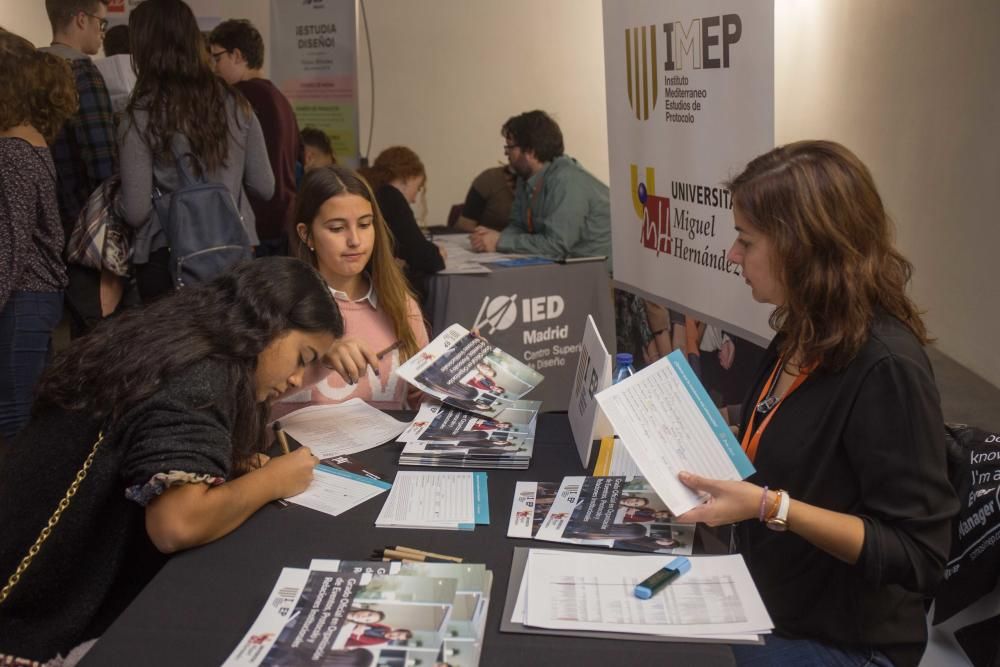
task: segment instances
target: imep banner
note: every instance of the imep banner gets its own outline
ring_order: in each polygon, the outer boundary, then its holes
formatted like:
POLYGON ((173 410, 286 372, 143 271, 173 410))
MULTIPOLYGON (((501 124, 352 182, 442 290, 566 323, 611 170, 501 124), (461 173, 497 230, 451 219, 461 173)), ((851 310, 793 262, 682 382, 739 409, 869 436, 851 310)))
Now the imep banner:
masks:
POLYGON ((338 162, 355 165, 359 154, 358 141, 358 119, 356 35, 356 0, 271 0, 270 78, 288 99, 294 108, 300 128, 311 127, 321 129, 329 136, 338 162))
POLYGON ((766 321, 771 308, 753 302, 738 267, 726 259, 735 236, 730 197, 722 182, 739 173, 749 160, 774 146, 774 0, 606 0, 603 5, 612 225, 615 281, 626 288, 665 302, 699 318, 726 325, 727 330, 760 339, 773 335, 766 321))

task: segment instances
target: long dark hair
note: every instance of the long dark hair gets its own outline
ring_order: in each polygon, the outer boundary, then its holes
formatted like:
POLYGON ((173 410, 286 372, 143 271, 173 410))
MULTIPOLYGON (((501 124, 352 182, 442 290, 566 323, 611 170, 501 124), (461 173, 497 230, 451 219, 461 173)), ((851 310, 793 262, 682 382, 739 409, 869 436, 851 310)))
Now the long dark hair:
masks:
POLYGON ((234 122, 240 122, 241 114, 248 117, 250 110, 247 102, 212 71, 197 22, 190 8, 181 0, 145 0, 132 11, 129 22, 132 63, 138 77, 127 110, 130 121, 134 123, 135 110, 145 111, 149 116, 145 139, 154 155, 171 163, 171 138, 179 132, 188 138, 192 152, 200 161, 194 169, 211 171, 224 167, 228 158, 229 102, 234 96, 238 103, 234 122))
POLYGON ((828 141, 801 141, 776 148, 752 160, 744 171, 729 183, 735 207, 774 245, 774 269, 785 289, 785 303, 775 309, 770 318, 771 327, 783 335, 780 353, 786 357, 798 357, 800 366, 836 370, 849 364, 866 340, 876 311, 879 307, 904 323, 923 344, 929 340, 917 306, 907 297, 906 290, 913 266, 893 245, 891 225, 869 170, 856 155, 840 144, 828 141))
POLYGON ((138 308, 101 322, 90 335, 76 340, 52 362, 38 384, 36 406, 53 405, 111 422, 157 391, 168 378, 195 363, 208 358, 222 362, 227 368, 235 409, 232 439, 236 469, 263 446, 268 405, 256 401, 254 374, 259 354, 267 345, 289 331, 328 332, 339 338, 344 332, 340 313, 326 284, 312 268, 296 259, 276 257, 248 261, 203 286, 182 289, 143 308, 138 308))
POLYGON ((394 259, 392 234, 379 208, 371 187, 360 175, 345 167, 333 165, 314 169, 306 174, 298 192, 295 209, 295 222, 304 224, 308 230, 306 240, 296 236, 298 257, 318 269, 316 254, 310 250, 309 240, 312 236, 312 226, 321 207, 329 198, 345 194, 352 194, 362 197, 370 203, 373 211, 375 235, 373 252, 366 269, 371 276, 377 295, 379 306, 389 317, 397 339, 401 341, 400 356, 401 361, 414 355, 419 347, 409 319, 409 303, 414 297, 403 273, 394 259))

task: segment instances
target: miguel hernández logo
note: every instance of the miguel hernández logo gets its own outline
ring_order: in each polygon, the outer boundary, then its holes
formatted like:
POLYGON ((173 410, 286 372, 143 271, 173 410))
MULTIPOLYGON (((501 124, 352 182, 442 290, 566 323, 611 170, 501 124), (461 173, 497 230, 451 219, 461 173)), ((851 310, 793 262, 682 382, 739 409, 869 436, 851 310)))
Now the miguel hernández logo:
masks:
POLYGON ((641 221, 641 242, 644 247, 656 251, 657 255, 662 253, 672 254, 670 215, 670 198, 655 196, 655 170, 650 167, 645 167, 645 182, 639 182, 639 167, 633 163, 630 167, 630 188, 634 210, 641 221))
MULTIPOLYGON (((674 75, 688 68, 695 70, 729 69, 731 60, 730 48, 739 41, 742 35, 742 19, 738 13, 691 19, 688 24, 678 21, 663 22, 660 32, 655 24, 625 28, 625 57, 626 87, 630 106, 638 120, 648 120, 658 101, 660 86, 664 87, 664 98, 704 98, 704 94, 681 92, 671 86, 689 86, 689 78, 674 75), (658 49, 657 35, 662 32, 662 48, 658 49), (657 58, 662 53, 662 64, 657 58), (661 68, 665 76, 660 76, 661 68)), ((667 103, 667 112, 687 110, 667 103)))

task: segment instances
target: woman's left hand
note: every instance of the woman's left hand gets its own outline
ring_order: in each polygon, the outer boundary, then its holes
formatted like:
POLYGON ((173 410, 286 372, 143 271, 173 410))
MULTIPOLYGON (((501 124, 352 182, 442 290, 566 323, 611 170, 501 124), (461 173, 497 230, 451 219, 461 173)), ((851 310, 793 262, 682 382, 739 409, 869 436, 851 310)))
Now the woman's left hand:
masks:
POLYGON ((720 480, 705 478, 682 471, 678 477, 683 484, 700 493, 708 493, 711 497, 707 502, 677 517, 678 521, 686 523, 704 523, 710 526, 724 525, 758 517, 760 503, 763 489, 753 484, 743 481, 720 480))

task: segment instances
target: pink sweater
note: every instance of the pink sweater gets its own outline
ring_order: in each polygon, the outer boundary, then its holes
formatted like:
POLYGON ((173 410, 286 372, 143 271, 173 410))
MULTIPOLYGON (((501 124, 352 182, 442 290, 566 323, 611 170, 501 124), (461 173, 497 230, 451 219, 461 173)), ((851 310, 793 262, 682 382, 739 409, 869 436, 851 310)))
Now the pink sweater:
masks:
MULTIPOLYGON (((375 407, 385 410, 407 409, 407 394, 411 387, 395 373, 401 362, 398 348, 382 358, 379 367, 379 376, 369 367, 356 385, 349 385, 337 374, 317 363, 306 372, 305 385, 307 389, 289 395, 272 405, 271 419, 275 419, 305 406, 341 403, 352 398, 360 398, 375 407)), ((345 335, 363 340, 376 352, 389 348, 396 340, 389 318, 383 310, 374 308, 367 299, 353 302, 337 298, 337 304, 344 320, 345 335)), ((428 336, 421 312, 416 302, 410 299, 408 303, 408 317, 419 348, 428 344, 428 336)))

